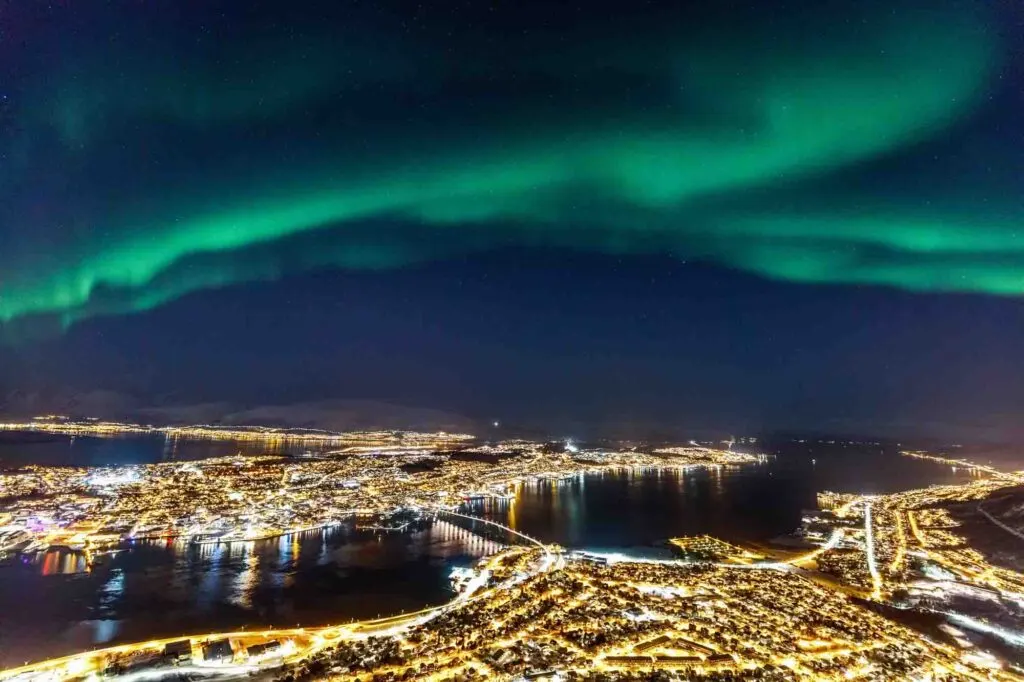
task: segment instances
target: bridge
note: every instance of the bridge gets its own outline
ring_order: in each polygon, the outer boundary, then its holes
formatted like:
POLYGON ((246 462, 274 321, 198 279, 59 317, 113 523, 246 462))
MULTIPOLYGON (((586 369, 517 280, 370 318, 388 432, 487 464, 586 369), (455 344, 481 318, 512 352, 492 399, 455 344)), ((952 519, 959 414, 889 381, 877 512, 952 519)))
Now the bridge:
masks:
POLYGON ((438 518, 431 524, 430 535, 432 539, 439 539, 446 542, 456 542, 470 554, 479 555, 487 555, 492 554, 506 547, 507 543, 502 543, 482 536, 470 530, 438 518))
MULTIPOLYGON (((470 602, 483 599, 509 587, 507 583, 484 589, 486 580, 477 580, 454 599, 444 604, 409 613, 346 624, 312 628, 272 629, 178 636, 81 653, 0 671, 0 682, 35 679, 58 680, 77 678, 100 672, 115 658, 135 653, 159 653, 166 644, 188 639, 193 650, 193 661, 199 661, 198 652, 205 643, 228 640, 236 651, 249 646, 269 641, 291 641, 293 649, 273 665, 301 660, 340 641, 392 634, 430 620, 447 611, 470 602)), ((497 522, 453 511, 433 510, 439 518, 440 533, 462 541, 468 540, 465 536, 475 536, 482 549, 503 549, 502 544, 480 536, 440 519, 443 514, 465 519, 499 529, 523 540, 542 551, 544 559, 537 563, 535 573, 545 572, 553 566, 556 554, 539 540, 497 522)), ((223 665, 195 665, 145 672, 145 680, 158 680, 162 676, 174 676, 184 672, 198 672, 218 676, 244 675, 263 669, 263 665, 230 663, 223 665)), ((483 567, 483 572, 488 572, 490 561, 483 567)))
POLYGON ((542 550, 546 557, 553 557, 553 554, 546 544, 541 542, 537 539, 499 523, 483 518, 448 510, 439 510, 437 515, 444 514, 477 522, 497 528, 522 539, 542 550))

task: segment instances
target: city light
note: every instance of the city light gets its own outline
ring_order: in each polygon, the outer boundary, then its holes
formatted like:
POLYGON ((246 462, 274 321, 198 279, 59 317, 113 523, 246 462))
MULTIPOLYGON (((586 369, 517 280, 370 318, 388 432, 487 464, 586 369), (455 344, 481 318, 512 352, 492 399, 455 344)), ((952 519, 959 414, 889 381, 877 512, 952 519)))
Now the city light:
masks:
MULTIPOLYGON (((176 538, 196 544, 244 542, 333 525, 346 518, 362 519, 368 527, 404 529, 409 521, 387 521, 399 513, 441 524, 462 522, 499 531, 508 543, 493 543, 478 565, 451 573, 458 595, 448 603, 419 611, 345 625, 178 637, 94 651, 0 672, 0 680, 76 679, 117 674, 120 679, 156 679, 165 674, 241 675, 279 669, 301 676, 322 668, 339 680, 389 670, 426 670, 429 678, 547 676, 569 679, 574 672, 670 671, 688 678, 714 675, 765 674, 778 669, 799 680, 1012 679, 1001 662, 958 630, 952 644, 940 642, 876 613, 850 597, 907 608, 897 593, 964 628, 1024 647, 1024 636, 1013 628, 943 607, 950 598, 986 600, 988 604, 1024 603, 1024 575, 991 564, 960 535, 954 505, 972 505, 1000 534, 1014 531, 980 503, 1023 482, 1022 474, 984 472, 966 484, 939 486, 886 495, 819 493, 819 511, 804 513, 801 550, 744 546, 708 536, 671 538, 675 558, 652 558, 620 552, 565 551, 504 524, 467 513, 461 504, 482 498, 508 504, 518 486, 530 481, 573 481, 586 472, 720 469, 763 461, 763 457, 694 444, 648 450, 587 449, 569 441, 560 453, 543 443, 517 440, 490 444, 438 440, 429 452, 392 443, 375 454, 346 434, 344 448, 310 457, 257 455, 101 469, 28 467, 0 474, 9 502, 0 511, 0 549, 35 553, 55 546, 76 549, 85 555, 136 538, 176 538)), ((408 442, 427 443, 431 434, 403 434, 408 442)))

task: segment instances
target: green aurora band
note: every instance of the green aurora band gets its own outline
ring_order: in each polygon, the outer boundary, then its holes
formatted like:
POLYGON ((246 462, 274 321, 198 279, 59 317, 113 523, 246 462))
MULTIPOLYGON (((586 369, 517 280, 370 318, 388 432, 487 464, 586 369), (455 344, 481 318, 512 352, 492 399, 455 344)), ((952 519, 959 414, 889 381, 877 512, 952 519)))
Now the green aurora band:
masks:
POLYGON ((28 104, 17 113, 27 144, 53 139, 66 159, 68 197, 90 191, 90 175, 117 165, 117 127, 139 120, 175 142, 152 148, 128 135, 129 157, 150 164, 143 179, 43 218, 74 225, 40 226, 14 196, 17 183, 0 170, 0 194, 11 198, 0 236, 20 243, 0 253, 0 321, 53 316, 66 324, 95 315, 145 310, 194 291, 326 267, 385 268, 507 245, 564 246, 616 253, 668 253, 791 281, 880 284, 918 291, 959 291, 1014 295, 1024 293, 1024 216, 1014 200, 965 195, 954 208, 943 201, 943 188, 898 200, 861 186, 835 191, 844 174, 925 144, 970 116, 986 93, 999 49, 976 5, 951 3, 944 11, 909 13, 913 26, 886 21, 886 11, 837 26, 820 18, 821 35, 800 35, 801 21, 766 34, 753 23, 697 34, 675 26, 678 36, 606 40, 599 56, 586 47, 603 36, 582 35, 580 45, 515 52, 501 66, 488 65, 510 89, 523 68, 557 96, 528 97, 504 91, 500 106, 456 107, 437 93, 456 83, 493 79, 477 58, 453 63, 419 57, 429 46, 373 56, 373 40, 330 56, 329 42, 312 39, 315 69, 274 43, 266 50, 285 57, 251 56, 251 65, 197 78, 145 59, 110 81, 87 59, 26 89, 28 104), (419 112, 375 121, 358 106, 368 85, 412 91, 419 112), (247 125, 295 142, 253 147, 250 138, 221 150, 206 143, 247 125), (627 95, 633 82, 656 83, 654 103, 637 104, 627 95), (326 99, 341 103, 322 131, 314 128, 326 99), (165 177, 158 171, 161 158, 187 159, 165 177), (353 74, 338 63, 377 63, 353 74), (250 84, 249 89, 220 87, 224 81, 250 84))

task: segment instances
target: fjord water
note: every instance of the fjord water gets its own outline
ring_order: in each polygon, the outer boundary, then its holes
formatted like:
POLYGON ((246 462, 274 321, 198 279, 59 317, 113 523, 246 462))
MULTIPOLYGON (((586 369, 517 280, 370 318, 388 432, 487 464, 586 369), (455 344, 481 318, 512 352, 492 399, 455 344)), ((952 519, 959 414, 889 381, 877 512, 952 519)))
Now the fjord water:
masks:
MULTIPOLYGON (((400 612, 445 602, 453 596, 448 577, 453 566, 469 565, 498 545, 449 522, 436 521, 413 532, 380 532, 347 525, 251 543, 194 546, 183 542, 138 542, 99 559, 90 571, 81 556, 57 551, 34 557, 7 557, 0 568, 0 661, 2 667, 104 645, 159 637, 267 626, 318 625, 400 612)), ((968 479, 968 471, 900 457, 893 451, 869 445, 831 446, 791 446, 763 463, 740 467, 608 472, 553 481, 526 482, 518 486, 514 501, 475 502, 467 505, 467 513, 490 518, 542 540, 571 547, 665 554, 664 540, 672 536, 708 533, 729 540, 763 542, 796 529, 803 509, 814 508, 817 491, 884 492, 968 479)), ((177 442, 169 448, 162 438, 118 439, 53 439, 21 449, 8 440, 0 449, 0 463, 6 466, 29 463, 106 465, 204 457, 239 452, 237 443, 177 442)))
MULTIPOLYGON (((106 466, 144 464, 166 461, 187 461, 242 454, 262 454, 266 452, 266 444, 257 441, 239 442, 224 440, 191 440, 172 438, 157 434, 107 437, 71 436, 34 432, 0 431, 0 467, 12 467, 25 465, 60 466, 106 466)), ((275 452, 298 454, 310 448, 295 443, 276 448, 275 452)))

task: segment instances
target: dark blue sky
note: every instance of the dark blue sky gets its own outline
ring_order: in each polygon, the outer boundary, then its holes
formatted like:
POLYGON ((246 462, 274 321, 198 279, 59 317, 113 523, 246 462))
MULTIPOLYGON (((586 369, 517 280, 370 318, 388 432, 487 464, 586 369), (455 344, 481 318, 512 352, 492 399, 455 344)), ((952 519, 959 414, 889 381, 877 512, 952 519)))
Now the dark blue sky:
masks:
POLYGON ((384 401, 546 429, 617 433, 700 428, 742 431, 783 428, 992 437, 1021 436, 1024 279, 1024 11, 1016 1, 891 0, 668 2, 450 2, 441 7, 404 2, 195 0, 158 4, 118 2, 0 3, 0 396, 0 412, 75 406, 74 396, 110 391, 80 405, 112 408, 223 402, 235 407, 341 399, 384 401))
POLYGON ((1017 360, 1024 333, 1024 301, 975 295, 922 295, 873 287, 815 286, 773 282, 716 267, 657 257, 610 257, 579 252, 518 249, 382 272, 319 272, 275 282, 194 293, 149 312, 81 321, 64 335, 13 350, 4 373, 11 386, 104 388, 163 405, 226 401, 244 405, 283 404, 343 397, 434 407, 476 418, 554 430, 599 433, 716 429, 750 432, 775 428, 956 435, 1000 437, 1013 434, 1024 402, 1024 370, 1017 360))

